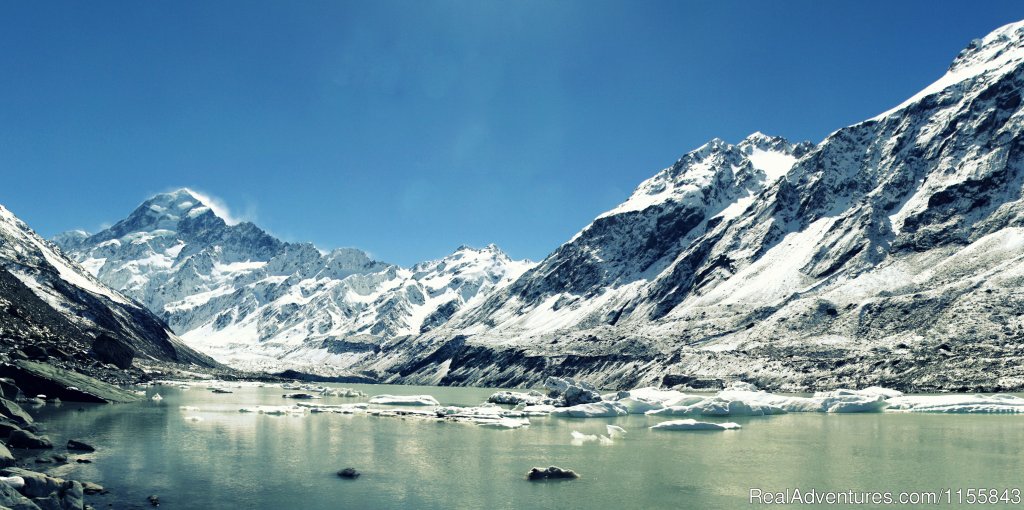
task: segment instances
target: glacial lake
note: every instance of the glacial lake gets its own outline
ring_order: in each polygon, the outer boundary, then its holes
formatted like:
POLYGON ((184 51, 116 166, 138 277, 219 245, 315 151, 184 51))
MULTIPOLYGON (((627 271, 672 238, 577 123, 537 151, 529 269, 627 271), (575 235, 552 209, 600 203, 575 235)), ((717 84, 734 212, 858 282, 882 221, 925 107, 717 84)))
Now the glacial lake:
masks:
MULTIPOLYGON (((496 430, 470 424, 360 415, 324 414, 281 416, 237 412, 242 406, 291 404, 280 387, 243 387, 218 395, 198 386, 186 391, 170 386, 146 387, 147 397, 159 392, 164 400, 115 405, 61 404, 30 409, 54 442, 62 444, 69 438, 83 439, 99 447, 91 464, 72 463, 54 468, 53 475, 101 483, 112 493, 89 498, 96 508, 148 508, 147 495, 159 494, 162 509, 517 508, 685 508, 704 509, 748 507, 750 488, 775 491, 793 488, 838 491, 938 491, 974 488, 1019 488, 1024 486, 1024 416, 881 413, 836 415, 805 413, 763 417, 709 418, 705 421, 736 421, 744 428, 731 431, 655 431, 647 427, 669 418, 638 415, 616 418, 533 418, 526 429, 496 430), (529 482, 524 477, 531 466, 571 467, 582 475, 577 481, 529 482), (571 431, 604 435, 607 423, 621 426, 629 432, 611 444, 572 444, 571 431), (356 480, 340 479, 335 472, 351 465, 363 474, 356 480), (201 411, 181 411, 178 406, 195 406, 201 411), (200 416, 203 421, 187 421, 187 416, 200 416)), ((335 384, 373 394, 431 394, 443 404, 474 405, 484 402, 494 389, 335 384)), ((365 401, 369 398, 325 397, 317 403, 336 404, 365 401)))

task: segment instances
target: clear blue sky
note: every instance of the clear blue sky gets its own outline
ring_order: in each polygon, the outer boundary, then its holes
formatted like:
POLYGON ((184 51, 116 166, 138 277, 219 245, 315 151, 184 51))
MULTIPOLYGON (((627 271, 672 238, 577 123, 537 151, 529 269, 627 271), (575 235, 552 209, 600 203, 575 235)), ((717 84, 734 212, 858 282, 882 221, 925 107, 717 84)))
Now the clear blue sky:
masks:
POLYGON ((940 76, 961 47, 999 26, 1024 18, 1024 5, 1018 2, 812 1, 445 1, 133 1, 0 2, 0 201, 46 237, 73 227, 94 231, 121 218, 151 194, 185 185, 221 198, 233 211, 287 240, 315 242, 321 249, 354 245, 382 260, 404 264, 445 255, 461 244, 497 244, 515 257, 542 258, 600 213, 625 199, 638 183, 712 137, 736 141, 755 131, 818 142, 831 131, 887 110, 940 76))

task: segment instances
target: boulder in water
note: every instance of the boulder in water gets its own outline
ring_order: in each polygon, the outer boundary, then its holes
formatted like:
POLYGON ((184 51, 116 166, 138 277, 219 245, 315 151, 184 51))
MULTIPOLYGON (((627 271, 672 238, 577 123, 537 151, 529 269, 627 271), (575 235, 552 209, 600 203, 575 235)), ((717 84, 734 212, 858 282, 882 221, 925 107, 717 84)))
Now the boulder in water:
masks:
POLYGON ((532 481, 551 480, 563 480, 579 478, 579 475, 571 469, 565 469, 555 466, 551 466, 547 468, 533 467, 527 474, 527 479, 532 481))

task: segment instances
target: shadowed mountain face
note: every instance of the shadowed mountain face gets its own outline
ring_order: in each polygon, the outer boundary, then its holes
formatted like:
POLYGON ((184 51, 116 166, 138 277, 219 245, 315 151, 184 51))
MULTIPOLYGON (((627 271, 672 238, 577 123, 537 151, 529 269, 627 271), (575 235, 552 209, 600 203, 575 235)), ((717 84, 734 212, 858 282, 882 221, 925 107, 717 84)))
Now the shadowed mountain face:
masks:
POLYGON ((735 145, 714 139, 642 184, 624 204, 602 215, 515 282, 416 342, 397 342, 368 367, 393 380, 463 384, 531 384, 550 374, 582 376, 605 386, 738 377, 757 380, 767 386, 797 389, 876 384, 915 389, 1019 389, 1024 387, 1024 332, 1022 295, 1024 243, 1024 146, 1021 98, 1024 87, 1024 24, 1017 22, 967 46, 939 81, 891 111, 837 131, 816 146, 755 134, 735 145))
POLYGON ((6 209, 0 206, 0 349, 5 360, 30 358, 70 364, 77 369, 90 366, 99 361, 127 368, 134 359, 167 361, 206 367, 217 366, 213 360, 187 347, 170 331, 165 323, 141 305, 102 284, 50 243, 44 240, 6 209))
POLYGON ((146 304, 191 345, 237 367, 272 370, 295 368, 331 374, 334 366, 345 367, 374 354, 384 339, 417 334, 439 327, 466 306, 517 277, 530 263, 513 261, 493 245, 480 249, 461 247, 446 258, 406 268, 375 261, 358 249, 338 249, 324 253, 311 244, 284 243, 248 222, 229 225, 199 194, 184 189, 154 196, 117 224, 99 233, 68 232, 54 240, 105 283, 146 304))

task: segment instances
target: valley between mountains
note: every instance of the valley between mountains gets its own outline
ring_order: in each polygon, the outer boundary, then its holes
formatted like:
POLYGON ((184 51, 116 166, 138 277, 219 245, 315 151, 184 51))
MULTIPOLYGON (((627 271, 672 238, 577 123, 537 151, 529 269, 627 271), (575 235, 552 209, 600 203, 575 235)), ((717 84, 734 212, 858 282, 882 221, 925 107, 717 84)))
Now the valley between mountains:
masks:
POLYGON ((1024 22, 1007 25, 965 47, 938 81, 882 115, 839 129, 817 144, 756 133, 733 143, 715 138, 644 181, 623 203, 599 216, 539 262, 512 259, 495 246, 461 247, 442 259, 405 267, 374 260, 360 249, 321 250, 311 244, 283 242, 251 223, 229 223, 204 196, 186 188, 153 196, 108 229, 93 233, 71 231, 46 242, 4 208, 0 217, 0 282, 6 289, 0 315, 5 336, 92 339, 75 349, 96 349, 96 339, 131 347, 137 357, 269 372, 293 371, 354 381, 507 387, 540 385, 548 376, 576 377, 606 388, 631 388, 649 384, 713 389, 738 378, 771 390, 796 391, 879 385, 907 391, 1019 391, 1024 389, 1024 117, 1024 22), (31 317, 47 317, 43 326, 18 319, 32 306, 31 317))

